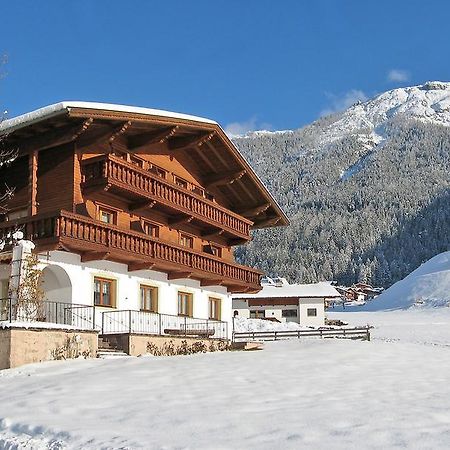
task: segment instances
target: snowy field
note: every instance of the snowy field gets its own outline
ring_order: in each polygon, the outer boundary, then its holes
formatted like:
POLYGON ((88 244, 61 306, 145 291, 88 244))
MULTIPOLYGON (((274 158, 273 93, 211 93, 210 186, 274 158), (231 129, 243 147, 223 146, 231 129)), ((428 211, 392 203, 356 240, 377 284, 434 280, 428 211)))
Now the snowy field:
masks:
POLYGON ((267 343, 264 352, 232 352, 173 357, 151 357, 45 363, 0 372, 0 449, 249 449, 449 449, 450 443, 450 308, 435 310, 353 313, 331 313, 329 317, 342 319, 352 324, 374 324, 372 342, 333 340, 295 340, 267 343))

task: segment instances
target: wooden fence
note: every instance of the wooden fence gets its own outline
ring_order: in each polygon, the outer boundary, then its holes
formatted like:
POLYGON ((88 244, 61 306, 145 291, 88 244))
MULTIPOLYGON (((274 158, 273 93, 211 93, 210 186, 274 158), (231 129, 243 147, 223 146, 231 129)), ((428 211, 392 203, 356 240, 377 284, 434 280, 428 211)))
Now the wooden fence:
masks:
POLYGON ((367 340, 370 341, 370 326, 360 327, 336 329, 310 329, 292 330, 270 331, 259 331, 237 332, 233 332, 233 341, 236 342, 253 340, 254 341, 272 341, 296 338, 298 339, 308 337, 330 338, 351 339, 367 340))

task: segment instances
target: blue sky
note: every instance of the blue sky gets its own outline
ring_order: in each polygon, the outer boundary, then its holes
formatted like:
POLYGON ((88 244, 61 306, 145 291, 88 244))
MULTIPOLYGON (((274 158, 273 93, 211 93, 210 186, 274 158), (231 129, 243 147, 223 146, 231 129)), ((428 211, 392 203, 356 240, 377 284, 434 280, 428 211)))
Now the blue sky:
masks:
POLYGON ((199 115, 215 119, 230 130, 236 132, 262 128, 275 129, 297 128, 314 120, 324 113, 343 108, 356 101, 396 87, 417 84, 430 80, 450 80, 450 60, 448 53, 449 36, 446 24, 450 16, 450 1, 387 0, 365 1, 325 0, 262 0, 156 1, 134 0, 18 1, 3 2, 0 8, 0 53, 7 53, 6 75, 0 82, 0 107, 7 110, 10 117, 62 100, 100 101, 158 108, 199 115))

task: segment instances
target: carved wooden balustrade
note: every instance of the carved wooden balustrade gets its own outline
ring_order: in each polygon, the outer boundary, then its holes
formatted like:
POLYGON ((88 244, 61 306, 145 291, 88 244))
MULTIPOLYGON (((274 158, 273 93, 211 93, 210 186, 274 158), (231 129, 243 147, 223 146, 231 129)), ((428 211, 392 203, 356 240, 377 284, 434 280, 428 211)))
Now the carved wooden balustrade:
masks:
POLYGON ((223 284, 233 291, 240 292, 247 290, 256 291, 260 290, 260 284, 261 272, 251 268, 222 260, 220 258, 159 240, 140 233, 129 230, 125 231, 116 226, 102 223, 84 216, 64 211, 56 213, 37 216, 0 223, 0 239, 10 236, 17 230, 23 231, 24 237, 35 242, 38 250, 57 248, 61 247, 80 254, 105 252, 101 258, 105 258, 130 264, 135 264, 173 274, 182 273, 200 280, 204 285, 223 284))
POLYGON ((144 198, 168 206, 178 212, 191 216, 207 225, 221 229, 238 238, 248 240, 250 236, 250 227, 253 222, 199 195, 132 164, 112 155, 106 155, 86 160, 82 162, 83 187, 88 189, 100 185, 111 185, 132 193, 139 195, 144 198))

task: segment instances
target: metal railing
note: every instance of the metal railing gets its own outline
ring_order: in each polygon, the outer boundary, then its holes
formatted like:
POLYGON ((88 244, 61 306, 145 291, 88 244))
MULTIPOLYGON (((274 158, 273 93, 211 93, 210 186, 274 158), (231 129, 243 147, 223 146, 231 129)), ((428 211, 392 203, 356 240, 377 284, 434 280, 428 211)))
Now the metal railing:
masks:
POLYGON ((18 302, 10 298, 0 299, 0 321, 13 322, 42 322, 51 324, 68 325, 80 329, 95 329, 95 307, 93 306, 68 303, 53 301, 22 301, 18 302))
POLYGON ((358 339, 370 341, 370 326, 360 327, 336 329, 326 329, 322 328, 314 329, 290 330, 270 331, 257 331, 233 332, 232 340, 235 342, 252 340, 267 341, 309 337, 330 338, 358 339))
POLYGON ((163 336, 176 336, 205 338, 224 339, 228 339, 228 322, 209 319, 200 319, 196 318, 163 314, 143 311, 131 310, 116 310, 112 311, 107 311, 102 313, 102 321, 101 334, 147 334, 163 336))

